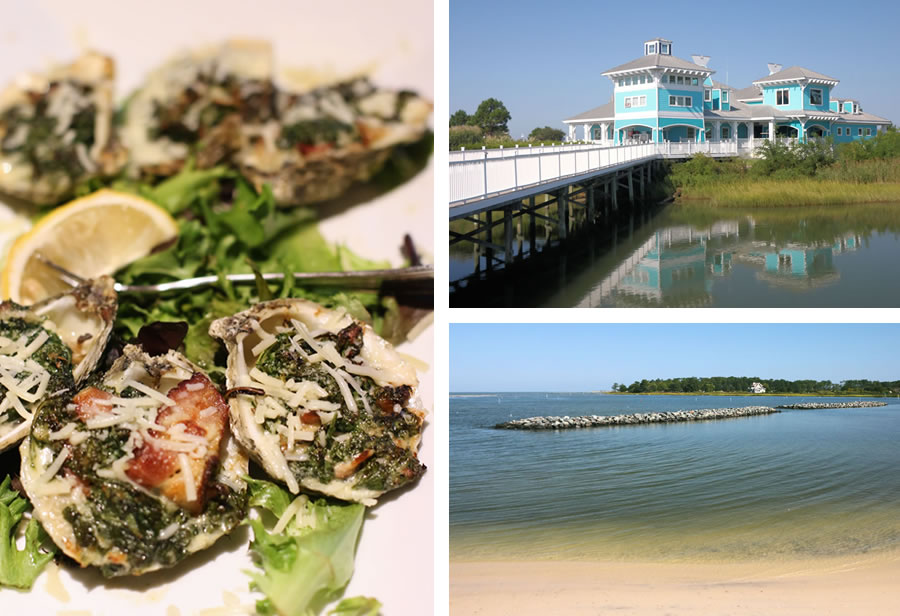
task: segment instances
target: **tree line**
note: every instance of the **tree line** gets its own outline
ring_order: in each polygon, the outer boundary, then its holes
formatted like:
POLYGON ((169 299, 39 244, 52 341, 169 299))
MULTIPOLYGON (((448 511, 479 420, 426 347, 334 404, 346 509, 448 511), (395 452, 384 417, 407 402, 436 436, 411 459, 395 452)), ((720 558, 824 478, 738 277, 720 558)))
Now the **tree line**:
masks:
MULTIPOLYGON (((508 141, 512 141, 508 133, 508 123, 512 116, 503 102, 495 98, 489 98, 482 101, 472 115, 460 108, 450 116, 449 124, 450 149, 457 149, 461 147, 479 147, 483 145, 501 145, 508 141)), ((536 142, 557 142, 565 139, 565 131, 546 126, 533 129, 529 135, 529 141, 536 142)))
POLYGON ((876 381, 861 379, 847 380, 836 383, 828 380, 805 380, 763 379, 759 377, 730 377, 690 377, 665 379, 639 380, 629 385, 613 383, 612 390, 623 393, 711 393, 715 392, 730 393, 744 393, 749 391, 753 383, 761 383, 765 388, 767 393, 826 394, 854 394, 887 395, 900 393, 900 381, 876 381))

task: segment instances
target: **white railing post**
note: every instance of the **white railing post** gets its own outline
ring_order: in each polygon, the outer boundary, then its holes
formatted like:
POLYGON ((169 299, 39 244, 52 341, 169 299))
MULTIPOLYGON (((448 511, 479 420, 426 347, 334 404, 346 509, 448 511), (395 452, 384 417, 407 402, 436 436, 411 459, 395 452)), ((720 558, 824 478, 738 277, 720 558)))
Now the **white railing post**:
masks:
POLYGON ((482 145, 482 149, 484 153, 483 163, 483 174, 484 190, 483 194, 487 195, 488 191, 487 158, 487 153, 486 148, 482 145))

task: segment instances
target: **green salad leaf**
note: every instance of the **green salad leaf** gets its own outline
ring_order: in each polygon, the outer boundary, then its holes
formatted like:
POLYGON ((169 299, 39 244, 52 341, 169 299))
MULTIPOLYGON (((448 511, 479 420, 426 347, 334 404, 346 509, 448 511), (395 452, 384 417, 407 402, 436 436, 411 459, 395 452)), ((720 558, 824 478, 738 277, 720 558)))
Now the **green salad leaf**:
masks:
POLYGON ((0 585, 9 586, 29 590, 45 566, 54 557, 54 552, 42 550, 45 534, 39 523, 33 518, 28 521, 25 530, 25 544, 23 549, 19 550, 16 545, 17 538, 16 529, 25 512, 30 508, 29 502, 10 487, 11 479, 8 475, 0 485, 0 585))
POLYGON ((359 596, 351 598, 344 599, 328 612, 329 616, 378 616, 382 604, 377 600, 373 598, 359 596))
MULTIPOLYGON (((261 614, 278 614, 282 616, 309 616, 320 613, 328 603, 336 599, 349 581, 353 572, 355 551, 365 512, 364 505, 330 502, 323 499, 312 501, 303 496, 297 497, 306 501, 292 501, 288 493, 273 483, 262 480, 248 479, 250 494, 250 505, 268 512, 280 519, 289 508, 297 510, 280 534, 268 530, 261 519, 248 519, 254 535, 250 548, 259 569, 249 572, 254 587, 267 597, 256 605, 261 614)), ((348 603, 339 614, 373 615, 372 604, 361 601, 348 603), (358 606, 355 611, 348 611, 354 604, 358 606), (369 611, 359 611, 367 606, 369 611)))

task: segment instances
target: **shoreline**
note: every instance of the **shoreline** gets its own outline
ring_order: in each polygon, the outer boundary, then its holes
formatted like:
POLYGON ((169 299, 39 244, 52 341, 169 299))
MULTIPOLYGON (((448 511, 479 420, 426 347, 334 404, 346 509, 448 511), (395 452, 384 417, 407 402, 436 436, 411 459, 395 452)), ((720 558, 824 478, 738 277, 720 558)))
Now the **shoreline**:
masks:
POLYGON ((900 600, 900 551, 816 559, 710 563, 535 561, 450 561, 450 614, 541 616, 548 614, 565 614, 574 616, 619 613, 634 615, 759 614, 778 616, 842 614, 895 614, 900 600))
POLYGON ((688 396, 731 397, 735 396, 748 397, 810 397, 833 398, 892 398, 893 396, 880 395, 876 394, 835 394, 813 393, 770 393, 758 394, 746 392, 632 392, 610 392, 595 392, 610 395, 634 395, 638 396, 649 395, 688 396))

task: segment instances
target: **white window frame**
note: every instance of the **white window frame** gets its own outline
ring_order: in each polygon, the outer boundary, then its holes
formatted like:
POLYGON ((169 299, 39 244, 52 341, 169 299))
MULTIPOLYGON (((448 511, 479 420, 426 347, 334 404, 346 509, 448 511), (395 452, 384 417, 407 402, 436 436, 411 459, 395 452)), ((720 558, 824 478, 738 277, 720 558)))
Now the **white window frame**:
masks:
POLYGON ((696 132, 695 127, 687 127, 686 132, 688 140, 689 139, 696 139, 696 132))
POLYGON ((705 89, 704 92, 704 102, 711 102, 712 97, 711 95, 712 93, 710 89, 705 89))
POLYGON ((837 127, 837 136, 842 136, 842 127, 837 127))
POLYGON ((669 107, 689 107, 693 106, 693 97, 691 96, 669 95, 669 107))
POLYGON ((729 139, 731 138, 730 133, 730 126, 726 125, 722 125, 721 128, 721 139, 729 139))
POLYGON ((697 86, 699 85, 699 81, 697 77, 692 77, 691 80, 691 85, 693 86, 697 86))
POLYGON ((857 129, 857 136, 862 136, 862 129, 863 128, 859 127, 857 129))
POLYGON ((651 43, 647 44, 647 55, 657 54, 656 48, 657 50, 657 43, 651 43))
POLYGON ((810 88, 810 105, 822 105, 824 101, 824 89, 820 88, 810 88), (818 91, 819 98, 819 102, 813 102, 813 93, 818 91))
POLYGON ((871 129, 872 128, 868 127, 864 130, 866 130, 865 135, 866 136, 868 137, 871 136, 871 129))
POLYGON ((669 55, 670 53, 670 45, 668 44, 662 44, 660 45, 661 49, 660 53, 664 55, 669 55))
POLYGON ((853 113, 855 114, 859 112, 859 108, 858 103, 853 103, 852 105, 853 113))
POLYGON ((785 106, 790 104, 790 88, 775 89, 776 106, 785 106), (782 102, 778 102, 780 97, 782 102))
POLYGON ((723 103, 727 103, 729 102, 728 97, 728 91, 726 90, 722 90, 722 101, 723 103))

